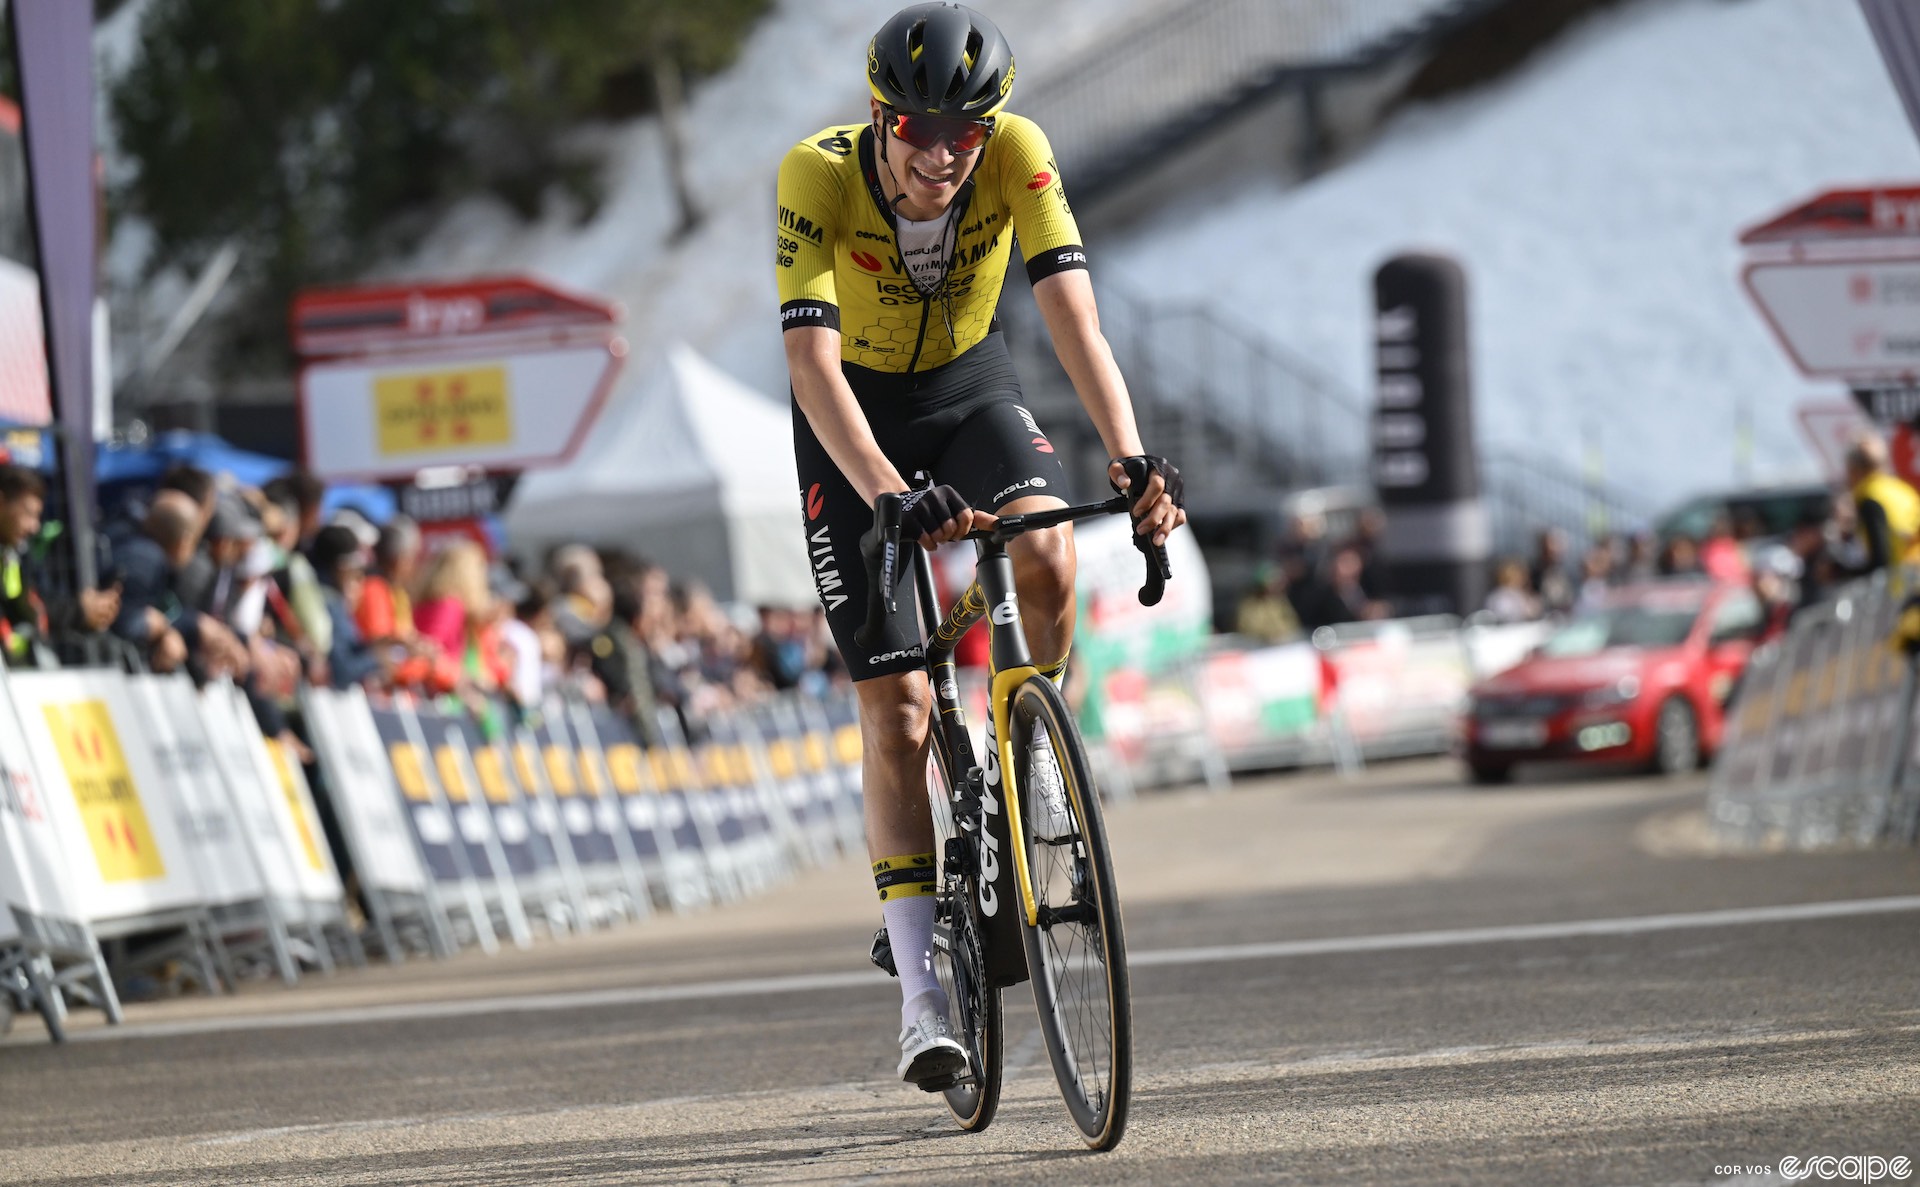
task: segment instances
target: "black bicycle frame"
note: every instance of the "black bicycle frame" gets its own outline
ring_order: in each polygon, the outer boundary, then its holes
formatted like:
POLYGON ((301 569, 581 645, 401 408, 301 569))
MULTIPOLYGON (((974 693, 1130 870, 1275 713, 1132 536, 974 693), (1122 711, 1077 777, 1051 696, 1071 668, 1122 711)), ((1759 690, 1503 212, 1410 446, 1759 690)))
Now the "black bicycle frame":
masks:
MULTIPOLYGON (((1007 795, 993 706, 1002 702, 1003 683, 1037 674, 1020 623, 1017 594, 1007 543, 1021 534, 1129 509, 1124 494, 1099 503, 1068 506, 1000 517, 993 527, 968 534, 977 549, 975 579, 949 611, 940 610, 929 552, 901 539, 901 496, 885 493, 876 502, 875 528, 880 546, 869 574, 868 619, 855 638, 867 647, 878 637, 894 608, 892 593, 903 547, 914 551, 913 582, 921 624, 936 624, 922 641, 922 654, 932 685, 935 711, 932 741, 953 798, 955 820, 961 836, 974 838, 973 854, 942 854, 942 861, 968 860, 974 875, 974 910, 979 923, 987 981, 997 987, 1016 984, 1029 978, 1021 929, 1026 909, 1018 870, 1026 861, 1016 842, 1017 794, 1007 795), (991 685, 985 761, 976 763, 960 697, 954 646, 983 616, 989 618, 991 685)), ((1158 603, 1169 573, 1165 548, 1135 537, 1146 556, 1146 581, 1139 594, 1143 605, 1158 603)))

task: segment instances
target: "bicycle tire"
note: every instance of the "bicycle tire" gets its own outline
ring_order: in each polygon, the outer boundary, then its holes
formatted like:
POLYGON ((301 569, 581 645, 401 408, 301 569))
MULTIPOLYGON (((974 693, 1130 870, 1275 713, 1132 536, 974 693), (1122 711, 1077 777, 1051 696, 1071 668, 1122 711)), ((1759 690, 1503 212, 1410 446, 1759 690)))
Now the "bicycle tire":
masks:
POLYGON ((929 782, 937 853, 943 862, 933 941, 933 967, 936 978, 948 996, 950 1020, 968 1053, 971 1078, 943 1091, 943 1097, 963 1132, 984 1131, 996 1115, 1001 1092, 1003 1055, 1003 1028, 1001 991, 987 982, 973 902, 972 878, 945 869, 946 841, 957 834, 944 767, 935 762, 937 777, 929 782))
POLYGON ((1130 991, 1118 894, 1096 787, 1079 732, 1056 686, 1044 676, 1031 676, 1014 690, 1009 714, 1022 824, 1040 923, 1022 927, 1043 1039, 1067 1108, 1087 1144, 1095 1150, 1111 1150, 1123 1137, 1130 1103, 1132 1053, 1130 991), (1044 727, 1046 745, 1060 774, 1057 799, 1033 773, 1036 727, 1044 727))

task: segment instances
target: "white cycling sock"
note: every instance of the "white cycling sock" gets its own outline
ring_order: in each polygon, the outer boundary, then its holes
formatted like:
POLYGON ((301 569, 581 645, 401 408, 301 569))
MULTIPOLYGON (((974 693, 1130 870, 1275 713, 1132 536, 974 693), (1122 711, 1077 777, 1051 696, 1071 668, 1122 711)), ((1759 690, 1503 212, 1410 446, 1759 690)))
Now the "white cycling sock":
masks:
POLYGON ((903 1028, 913 1024, 924 1007, 932 1003, 944 1017, 949 1003, 932 970, 931 955, 935 900, 931 895, 914 895, 888 899, 881 905, 903 997, 902 1014, 903 1028))

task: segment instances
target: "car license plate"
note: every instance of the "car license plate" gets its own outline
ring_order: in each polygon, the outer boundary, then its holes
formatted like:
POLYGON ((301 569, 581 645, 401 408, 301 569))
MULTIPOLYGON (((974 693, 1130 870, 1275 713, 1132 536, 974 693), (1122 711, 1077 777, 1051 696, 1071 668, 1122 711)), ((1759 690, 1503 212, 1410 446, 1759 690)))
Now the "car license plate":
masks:
POLYGON ((1546 742, 1547 728, 1545 721, 1523 719, 1485 722, 1480 729, 1481 744, 1492 749, 1525 749, 1538 748, 1546 742))

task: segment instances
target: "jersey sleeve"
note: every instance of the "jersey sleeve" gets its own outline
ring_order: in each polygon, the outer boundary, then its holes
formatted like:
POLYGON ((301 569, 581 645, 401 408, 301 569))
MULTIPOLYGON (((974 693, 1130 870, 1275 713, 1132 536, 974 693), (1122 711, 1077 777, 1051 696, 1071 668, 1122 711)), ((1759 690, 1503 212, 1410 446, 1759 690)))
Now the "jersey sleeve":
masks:
POLYGON ((839 330, 840 318, 834 275, 835 223, 840 194, 829 162, 805 143, 790 149, 779 170, 777 188, 778 213, 776 275, 783 330, 815 325, 839 330))
POLYGON ((1066 199, 1056 163, 1044 132, 1032 121, 1016 115, 1002 115, 995 135, 1005 156, 1000 177, 1004 199, 1025 257, 1029 280, 1033 283, 1061 271, 1087 268, 1087 258, 1074 217, 1066 199))

